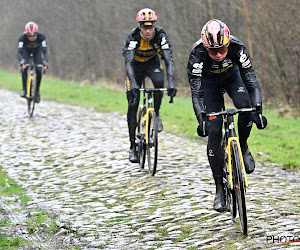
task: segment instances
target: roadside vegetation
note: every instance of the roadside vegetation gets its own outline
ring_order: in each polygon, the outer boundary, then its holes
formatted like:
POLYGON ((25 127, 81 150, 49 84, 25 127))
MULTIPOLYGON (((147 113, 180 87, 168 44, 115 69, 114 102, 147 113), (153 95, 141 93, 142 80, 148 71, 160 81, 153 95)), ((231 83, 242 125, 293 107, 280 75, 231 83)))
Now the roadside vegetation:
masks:
MULTIPOLYGON (((300 171, 300 128, 299 111, 288 109, 275 110, 273 109, 264 109, 264 114, 268 119, 268 127, 264 130, 257 130, 254 124, 249 142, 250 148, 256 159, 265 164, 276 163, 286 169, 296 171, 300 171)), ((123 88, 114 84, 102 82, 92 85, 88 83, 79 83, 63 81, 44 76, 42 81, 41 94, 42 100, 54 100, 59 102, 90 107, 94 107, 98 112, 118 112, 121 114, 126 114, 127 108, 127 101, 123 88)), ((161 118, 162 116, 165 131, 194 140, 198 140, 204 144, 204 139, 198 137, 196 133, 197 123, 194 114, 190 97, 180 96, 180 86, 177 95, 174 99, 174 104, 169 104, 169 97, 165 96, 161 110, 161 118)), ((0 70, 0 88, 5 88, 16 92, 16 98, 20 98, 19 94, 21 90, 21 74, 10 73, 0 70)))

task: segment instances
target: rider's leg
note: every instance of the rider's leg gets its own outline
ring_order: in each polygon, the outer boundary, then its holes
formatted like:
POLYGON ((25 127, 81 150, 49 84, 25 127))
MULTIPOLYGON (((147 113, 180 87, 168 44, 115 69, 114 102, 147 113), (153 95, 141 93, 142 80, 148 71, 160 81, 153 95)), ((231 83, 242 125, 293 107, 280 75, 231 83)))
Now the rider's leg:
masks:
MULTIPOLYGON (((22 69, 22 91, 20 96, 22 97, 26 97, 27 87, 28 70, 28 67, 24 68, 26 69, 22 69)), ((27 50, 25 49, 23 49, 23 53, 22 56, 25 62, 25 64, 28 64, 29 62, 29 54, 27 50)))
POLYGON ((26 68, 22 70, 22 91, 20 96, 24 98, 25 96, 26 98, 27 85, 28 69, 29 68, 26 68))
MULTIPOLYGON (((128 104, 127 119, 129 133, 130 147, 129 158, 130 162, 134 163, 138 163, 138 159, 136 149, 135 137, 137 122, 137 112, 139 104, 140 96, 140 92, 137 93, 137 98, 133 98, 129 90, 130 90, 130 82, 127 76, 126 78, 125 84, 126 86, 126 92, 128 104)), ((141 87, 142 81, 145 76, 144 75, 142 65, 143 67, 143 65, 139 63, 135 63, 134 66, 134 71, 136 83, 137 83, 139 87, 141 87)))
MULTIPOLYGON (((247 173, 252 173, 255 168, 255 162, 251 153, 248 147, 247 140, 250 134, 252 127, 252 121, 251 114, 252 113, 248 112, 243 114, 239 114, 238 121, 238 126, 239 140, 243 156, 245 167, 247 173)), ((228 93, 232 99, 236 108, 251 108, 251 103, 250 99, 249 94, 244 84, 240 75, 239 71, 235 71, 232 75, 232 81, 230 85, 226 89, 228 93)))
MULTIPOLYGON (((37 92, 35 98, 35 102, 39 103, 40 101, 40 88, 42 76, 42 68, 40 67, 36 67, 36 74, 37 92)), ((34 54, 34 63, 40 65, 42 65, 43 64, 42 53, 41 49, 37 49, 34 54)))
MULTIPOLYGON (((214 204, 213 208, 218 212, 222 212, 226 210, 225 192, 224 188, 223 179, 224 153, 222 146, 221 148, 222 132, 222 126, 223 122, 222 117, 219 116, 214 119, 210 120, 210 126, 208 138, 207 151, 208 158, 215 182, 216 188, 216 192, 214 204)), ((204 103, 206 107, 206 113, 221 111, 224 105, 224 101, 223 94, 221 86, 221 79, 210 79, 202 78, 202 82, 204 94, 204 103)))
POLYGON ((139 95, 138 93, 138 98, 135 98, 135 100, 132 99, 131 94, 128 90, 127 92, 128 108, 127 116, 127 120, 129 132, 130 147, 129 160, 134 163, 137 163, 138 161, 136 150, 135 139, 135 133, 137 122, 137 111, 139 103, 139 95))
MULTIPOLYGON (((163 88, 164 86, 164 72, 162 68, 161 67, 160 62, 158 56, 157 58, 155 57, 149 61, 147 71, 147 75, 152 81, 155 88, 163 88)), ((163 129, 163 127, 161 119, 159 115, 159 113, 162 101, 163 96, 163 92, 155 92, 153 96, 154 96, 154 107, 157 118, 158 132, 161 132, 163 129)))

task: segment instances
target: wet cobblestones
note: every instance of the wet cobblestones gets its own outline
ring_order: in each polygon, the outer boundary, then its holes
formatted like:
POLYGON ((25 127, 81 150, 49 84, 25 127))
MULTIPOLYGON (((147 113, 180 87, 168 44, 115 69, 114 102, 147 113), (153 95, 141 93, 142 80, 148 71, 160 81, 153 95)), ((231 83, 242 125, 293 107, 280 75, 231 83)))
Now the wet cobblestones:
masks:
MULTIPOLYGON (((0 95, 4 101, 0 103, 1 143, 0 165, 11 177, 27 190, 28 195, 32 197, 31 205, 59 215, 59 224, 64 225, 86 243, 86 249, 96 248, 109 249, 199 249, 216 248, 225 249, 228 245, 235 249, 283 248, 286 244, 269 244, 266 236, 283 235, 299 236, 299 206, 300 202, 299 181, 300 174, 288 172, 276 166, 266 166, 258 163, 255 172, 248 176, 247 203, 249 226, 249 235, 244 238, 240 232, 239 223, 232 221, 228 213, 218 213, 212 210, 214 195, 214 185, 210 169, 207 161, 205 145, 163 132, 159 134, 159 163, 157 173, 153 178, 146 169, 142 170, 137 164, 131 164, 128 160, 128 141, 126 117, 115 113, 97 113, 92 109, 43 101, 37 105, 33 119, 28 118, 25 101, 13 93, 0 89, 0 95)), ((293 249, 299 248, 299 243, 288 244, 293 249)))

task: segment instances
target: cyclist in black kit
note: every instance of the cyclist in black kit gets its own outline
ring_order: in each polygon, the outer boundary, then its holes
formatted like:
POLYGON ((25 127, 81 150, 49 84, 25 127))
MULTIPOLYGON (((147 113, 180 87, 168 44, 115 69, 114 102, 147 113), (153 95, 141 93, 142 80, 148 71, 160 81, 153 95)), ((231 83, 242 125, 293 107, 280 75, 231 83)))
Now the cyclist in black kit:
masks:
POLYGON ((231 97, 236 108, 246 108, 255 107, 257 112, 251 113, 240 114, 238 118, 238 124, 239 140, 247 173, 253 172, 255 167, 255 163, 247 144, 247 140, 250 134, 253 120, 259 129, 263 128, 267 125, 267 121, 265 117, 260 121, 258 114, 262 114, 262 101, 260 89, 253 69, 251 60, 243 43, 235 37, 230 35, 230 31, 226 24, 216 19, 207 22, 204 26, 201 33, 201 39, 196 42, 193 46, 188 60, 187 71, 192 94, 193 108, 199 124, 197 129, 198 135, 203 137, 208 135, 207 155, 212 171, 216 186, 216 195, 214 205, 214 209, 219 212, 225 211, 225 196, 222 176, 222 172, 224 157, 224 151, 221 146, 222 130, 222 117, 219 116, 212 120, 208 121, 206 117, 206 113, 221 111, 224 105, 224 90, 231 97))
MULTIPOLYGON (((177 90, 174 85, 173 80, 173 73, 174 69, 173 64, 171 45, 165 32, 161 27, 156 26, 157 16, 153 10, 147 8, 139 11, 136 17, 136 19, 140 25, 132 30, 123 42, 123 48, 122 53, 125 58, 126 80, 126 91, 128 103, 128 110, 127 117, 129 132, 130 145, 129 160, 134 163, 138 163, 135 141, 135 133, 137 121, 136 115, 139 103, 140 95, 139 89, 142 85, 142 81, 147 75, 152 81, 155 88, 164 88, 164 72, 161 66, 158 54, 160 54, 166 65, 168 85, 168 95, 173 98, 176 94, 177 90)), ((154 107, 158 120, 158 130, 160 133, 163 129, 161 119, 159 116, 159 110, 161 105, 163 93, 157 92, 154 95, 154 107)))
POLYGON ((18 41, 18 54, 17 56, 20 62, 20 66, 22 67, 22 81, 23 89, 20 96, 24 98, 26 97, 27 75, 28 69, 26 64, 30 64, 29 63, 30 54, 33 54, 34 63, 44 65, 43 68, 37 67, 36 68, 37 94, 35 98, 35 102, 38 103, 40 102, 40 92, 39 92, 42 75, 42 69, 46 70, 48 66, 48 59, 47 44, 46 39, 44 35, 38 32, 38 25, 33 22, 28 22, 25 26, 25 32, 20 37, 18 41))

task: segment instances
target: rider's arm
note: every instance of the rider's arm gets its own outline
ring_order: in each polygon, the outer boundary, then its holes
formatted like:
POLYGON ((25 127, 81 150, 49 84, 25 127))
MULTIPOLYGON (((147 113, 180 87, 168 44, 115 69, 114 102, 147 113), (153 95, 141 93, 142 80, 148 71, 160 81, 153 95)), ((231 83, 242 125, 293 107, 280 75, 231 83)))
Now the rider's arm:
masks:
POLYGON ((133 63, 135 59, 135 51, 137 47, 138 43, 139 42, 132 39, 129 38, 131 37, 127 37, 123 42, 123 45, 122 54, 125 58, 125 66, 126 74, 129 79, 131 85, 137 85, 136 82, 134 75, 133 63))
POLYGON ((169 41, 167 36, 166 33, 161 33, 160 38, 160 46, 162 54, 162 56, 164 60, 166 65, 166 69, 167 79, 170 84, 171 80, 173 84, 173 82, 174 68, 172 52, 170 41, 169 41))
POLYGON ((43 55, 43 62, 44 60, 47 64, 48 60, 48 52, 46 38, 44 35, 41 35, 42 40, 41 44, 43 55))
POLYGON ((252 66, 252 61, 246 48, 242 45, 241 44, 237 53, 238 59, 238 63, 243 81, 248 91, 250 98, 252 106, 261 105, 262 101, 261 93, 260 90, 256 77, 255 73, 252 66))
POLYGON ((24 44, 23 35, 19 38, 18 43, 18 50, 17 57, 20 62, 22 61, 23 57, 23 52, 24 44))
POLYGON ((203 63, 199 57, 196 52, 196 48, 192 49, 192 50, 188 60, 187 70, 190 87, 191 89, 193 106, 195 114, 199 123, 202 122, 202 114, 205 110, 204 105, 204 99, 203 90, 201 82, 203 63))

